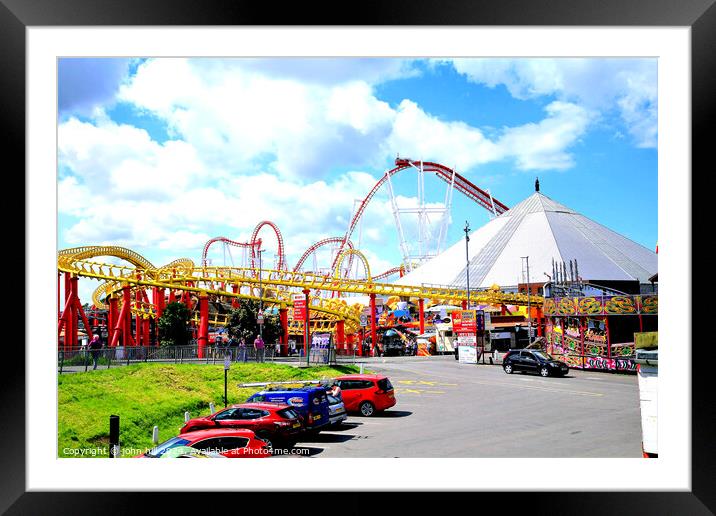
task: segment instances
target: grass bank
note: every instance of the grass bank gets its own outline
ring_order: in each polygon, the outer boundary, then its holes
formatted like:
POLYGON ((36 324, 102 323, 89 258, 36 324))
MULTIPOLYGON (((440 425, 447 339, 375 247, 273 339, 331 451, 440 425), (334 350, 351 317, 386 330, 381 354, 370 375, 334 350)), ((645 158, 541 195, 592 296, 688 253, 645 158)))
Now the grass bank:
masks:
MULTIPOLYGON (((58 456, 63 457, 102 457, 108 446, 109 416, 115 414, 120 416, 120 445, 124 450, 152 448, 152 427, 158 424, 160 442, 177 434, 184 421, 184 412, 189 411, 192 417, 208 414, 210 401, 214 403, 217 409, 223 407, 224 379, 223 365, 169 364, 140 364, 81 373, 60 375, 58 381, 58 456)), ((321 379, 359 371, 355 366, 324 366, 300 369, 284 364, 232 364, 228 378, 228 404, 244 402, 258 388, 238 389, 238 383, 321 379)))

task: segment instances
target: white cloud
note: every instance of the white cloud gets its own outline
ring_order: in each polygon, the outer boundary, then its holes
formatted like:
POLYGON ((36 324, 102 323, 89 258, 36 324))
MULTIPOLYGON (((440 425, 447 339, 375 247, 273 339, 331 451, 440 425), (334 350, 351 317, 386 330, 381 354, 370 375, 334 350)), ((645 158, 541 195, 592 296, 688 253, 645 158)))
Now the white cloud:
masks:
POLYGON ((324 177, 332 167, 373 163, 381 141, 390 129, 393 114, 388 105, 374 98, 370 84, 362 80, 339 84, 314 84, 291 78, 266 76, 251 66, 226 65, 221 62, 205 62, 201 60, 162 59, 147 61, 139 67, 136 74, 120 91, 120 98, 165 119, 172 134, 180 137, 193 146, 213 166, 234 169, 274 156, 273 168, 285 177, 324 177))
POLYGON ((411 101, 405 100, 400 104, 393 132, 387 143, 389 148, 414 159, 430 159, 463 170, 474 168, 479 165, 504 159, 514 159, 518 167, 523 170, 560 169, 568 168, 573 165, 572 157, 567 151, 586 130, 593 116, 585 109, 577 105, 563 102, 553 102, 545 108, 548 117, 537 123, 530 123, 520 126, 502 128, 492 140, 488 139, 481 130, 460 122, 444 122, 426 113, 411 101))
MULTIPOLYGON (((355 199, 363 199, 378 179, 364 170, 381 170, 397 154, 440 162, 464 172, 497 160, 514 160, 519 169, 565 169, 574 163, 569 151, 593 120, 591 111, 574 103, 556 100, 547 106, 544 120, 520 126, 497 128, 487 136, 482 130, 459 121, 444 121, 426 112, 416 103, 406 98, 394 109, 374 96, 373 80, 403 71, 388 67, 365 80, 343 80, 343 70, 324 80, 302 78, 299 68, 281 77, 266 63, 255 64, 177 59, 147 60, 120 92, 121 99, 166 120, 172 140, 159 144, 145 130, 108 120, 101 112, 91 123, 71 118, 59 126, 60 212, 80 218, 63 232, 61 239, 71 245, 110 243, 136 249, 158 264, 186 255, 198 262, 205 242, 216 235, 246 242, 258 221, 271 220, 279 226, 285 239, 288 264, 292 266, 307 247, 326 236, 342 236, 348 227, 355 199), (352 166, 353 172, 335 172, 352 166)), ((376 274, 400 261, 398 241, 390 206, 384 189, 375 196, 363 216, 362 249, 369 255, 376 274)), ((269 257, 277 245, 269 231, 261 231, 269 257)), ((638 113, 641 100, 638 96, 624 103, 623 111, 638 113)), ((399 203, 416 203, 416 199, 403 191, 399 203)), ((406 232, 415 231, 414 222, 405 219, 406 232)), ((212 256, 223 259, 221 246, 215 247, 212 256)), ((544 82, 540 91, 557 87, 544 82)), ((359 227, 352 237, 358 246, 359 227)))
POLYGON ((570 168, 574 163, 572 157, 566 150, 572 146, 584 133, 593 116, 586 110, 578 105, 555 101, 544 108, 549 116, 538 123, 531 123, 518 127, 506 129, 504 133, 498 140, 498 145, 501 153, 506 156, 513 156, 516 160, 518 168, 525 170, 558 169, 570 168))
POLYGON ((657 59, 534 58, 530 59, 491 59, 465 59, 437 60, 433 63, 449 62, 470 80, 491 87, 503 84, 514 98, 527 99, 543 96, 553 96, 560 100, 577 103, 590 111, 595 110, 605 113, 616 110, 638 147, 655 147, 657 131, 657 59))

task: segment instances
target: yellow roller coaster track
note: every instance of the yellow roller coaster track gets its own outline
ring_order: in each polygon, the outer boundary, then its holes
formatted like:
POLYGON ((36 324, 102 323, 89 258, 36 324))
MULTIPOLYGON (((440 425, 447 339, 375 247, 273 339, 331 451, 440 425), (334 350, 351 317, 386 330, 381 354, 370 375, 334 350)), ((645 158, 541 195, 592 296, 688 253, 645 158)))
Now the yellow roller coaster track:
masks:
MULTIPOLYGON (((371 294, 427 299, 433 302, 457 304, 467 300, 467 291, 460 289, 426 286, 407 286, 375 282, 371 280, 355 280, 306 272, 234 267, 196 267, 191 260, 181 259, 157 269, 147 260, 137 253, 128 249, 114 246, 87 246, 59 251, 58 256, 58 270, 80 276, 103 280, 111 284, 103 290, 108 294, 117 291, 124 284, 134 287, 156 287, 181 290, 218 296, 242 298, 259 298, 262 290, 272 293, 276 298, 264 297, 267 302, 292 307, 291 294, 299 290, 328 291, 366 295, 371 294), (128 261, 133 267, 95 262, 88 259, 99 256, 114 256, 128 261), (240 292, 234 293, 231 288, 235 285, 240 292), (241 288, 249 290, 250 294, 242 293, 241 288)), ((360 305, 348 306, 342 299, 328 299, 312 295, 309 299, 310 309, 346 321, 346 331, 350 334, 357 324, 362 309, 360 305)), ((507 293, 496 290, 470 291, 471 302, 496 305, 504 304, 525 305, 529 302, 527 295, 507 293)), ((544 300, 539 296, 532 296, 529 301, 539 306, 544 300)), ((369 270, 365 261, 367 276, 369 270)))

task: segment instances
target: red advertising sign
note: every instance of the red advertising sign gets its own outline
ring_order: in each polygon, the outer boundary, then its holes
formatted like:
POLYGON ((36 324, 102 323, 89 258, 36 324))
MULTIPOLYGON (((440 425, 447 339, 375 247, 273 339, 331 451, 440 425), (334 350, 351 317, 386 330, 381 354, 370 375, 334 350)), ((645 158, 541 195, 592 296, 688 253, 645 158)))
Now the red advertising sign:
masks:
POLYGON ((476 310, 457 310, 452 312, 453 332, 458 333, 466 333, 475 334, 477 330, 476 315, 476 310))
POLYGON ((293 306, 293 314, 294 320, 305 320, 306 312, 306 299, 304 294, 295 294, 292 296, 293 306))

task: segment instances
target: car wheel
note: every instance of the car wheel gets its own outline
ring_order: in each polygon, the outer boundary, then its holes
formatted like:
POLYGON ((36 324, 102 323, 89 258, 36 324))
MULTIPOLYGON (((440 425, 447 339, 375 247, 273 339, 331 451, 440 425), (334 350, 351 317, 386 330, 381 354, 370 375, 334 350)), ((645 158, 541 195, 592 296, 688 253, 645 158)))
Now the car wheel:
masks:
POLYGON ((513 372, 513 368, 511 364, 505 364, 503 367, 504 371, 508 374, 512 374, 513 372))
POLYGON ((374 406, 371 402, 367 401, 360 403, 359 409, 360 413, 365 417, 369 417, 373 415, 375 411, 375 407, 374 406))
POLYGON ((257 438, 265 442, 267 446, 267 448, 272 455, 273 451, 273 443, 270 437, 265 433, 259 433, 258 435, 257 433, 257 438))
POLYGON ((549 370, 547 366, 543 366, 540 370, 540 375, 543 377, 548 377, 550 373, 549 374, 549 370))

